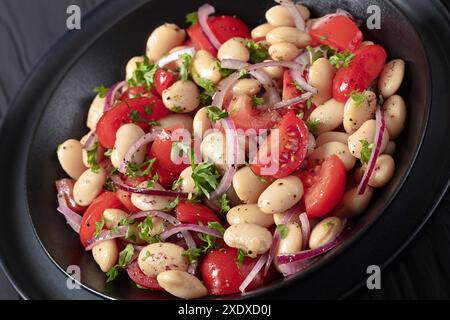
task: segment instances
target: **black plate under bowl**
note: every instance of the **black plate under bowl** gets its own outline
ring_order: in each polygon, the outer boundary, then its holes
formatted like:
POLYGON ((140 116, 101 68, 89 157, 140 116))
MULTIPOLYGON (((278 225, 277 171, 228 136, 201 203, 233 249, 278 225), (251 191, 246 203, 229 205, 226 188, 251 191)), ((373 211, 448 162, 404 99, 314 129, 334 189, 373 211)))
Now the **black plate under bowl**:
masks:
MULTIPOLYGON (((78 298, 93 299, 101 297, 127 299, 167 299, 168 295, 138 289, 124 277, 109 285, 89 253, 84 252, 77 237, 56 211, 54 181, 64 176, 55 155, 56 146, 69 137, 79 138, 87 132, 84 124, 89 102, 93 97, 92 88, 100 84, 108 85, 123 77, 124 67, 129 58, 143 53, 146 40, 152 29, 166 21, 172 21, 184 26, 184 15, 198 8, 202 1, 148 1, 144 0, 126 1, 113 0, 102 5, 83 20, 82 30, 69 32, 45 57, 29 77, 16 99, 6 120, 0 139, 1 163, 4 189, 1 193, 2 215, 0 226, 0 250, 3 268, 21 295, 26 298, 78 298), (63 272, 70 265, 80 265, 82 286, 81 290, 68 290, 66 285, 67 277, 63 272)), ((449 105, 447 43, 439 39, 450 39, 449 19, 439 1, 351 1, 337 0, 317 1, 307 0, 314 14, 322 14, 333 11, 338 7, 346 9, 359 18, 367 18, 366 8, 372 4, 381 7, 382 30, 364 30, 368 38, 385 45, 391 58, 403 57, 407 65, 406 78, 401 92, 408 104, 408 125, 398 143, 396 158, 397 170, 392 182, 377 194, 375 201, 356 225, 353 234, 336 250, 324 257, 305 273, 287 278, 250 293, 244 297, 299 298, 333 298, 343 296, 365 279, 367 267, 372 264, 383 266, 395 256, 421 227, 436 206, 448 184, 450 169, 450 152, 448 144, 450 112, 449 105)), ((219 13, 236 14, 254 26, 262 22, 267 8, 273 5, 272 1, 211 1, 219 13)), ((237 295, 225 298, 241 298, 237 295)))

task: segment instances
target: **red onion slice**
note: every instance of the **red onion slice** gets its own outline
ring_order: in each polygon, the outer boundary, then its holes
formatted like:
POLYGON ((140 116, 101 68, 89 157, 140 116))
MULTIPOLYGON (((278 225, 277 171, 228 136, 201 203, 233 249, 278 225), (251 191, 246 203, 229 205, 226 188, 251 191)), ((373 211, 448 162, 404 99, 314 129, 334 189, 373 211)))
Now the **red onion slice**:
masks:
POLYGON ((219 123, 224 129, 226 138, 227 158, 227 162, 231 160, 228 167, 225 172, 218 186, 210 195, 210 199, 216 199, 223 195, 227 191, 231 185, 233 177, 236 172, 238 159, 237 160, 238 146, 238 141, 236 128, 234 123, 229 116, 228 118, 220 119, 219 123))
POLYGON ((96 142, 97 136, 95 131, 92 131, 89 135, 86 141, 83 146, 84 149, 89 151, 90 150, 91 150, 95 142, 96 142))
POLYGON ((139 138, 128 150, 125 155, 123 160, 118 170, 122 173, 125 173, 129 162, 130 162, 134 154, 143 146, 154 141, 158 135, 161 131, 159 130, 154 130, 139 138))
POLYGON ((312 97, 313 93, 309 92, 307 92, 295 98, 284 101, 282 101, 278 103, 273 106, 273 109, 279 109, 288 107, 305 101, 312 97))
POLYGON ((69 208, 68 206, 63 192, 59 191, 57 196, 58 202, 59 205, 57 209, 60 213, 64 215, 66 221, 75 232, 79 233, 82 217, 78 214, 69 208))
POLYGON ((307 248, 311 229, 308 216, 307 216, 306 212, 304 212, 299 215, 300 222, 300 226, 302 231, 302 245, 303 249, 307 248))
POLYGON ((198 21, 202 30, 210 42, 218 51, 219 47, 220 49, 221 43, 214 34, 207 22, 208 18, 208 16, 214 13, 215 13, 215 8, 209 4, 203 4, 198 10, 198 21))
MULTIPOLYGON (((266 262, 264 270, 264 275, 266 275, 275 256, 276 252, 278 248, 279 241, 281 240, 280 233, 278 229, 276 229, 273 235, 272 245, 269 252, 267 261, 266 262)), ((287 212, 284 214, 282 222, 283 225, 287 225, 292 217, 295 211, 291 210, 287 212)))
POLYGON ((129 219, 139 219, 144 218, 149 216, 158 217, 166 221, 167 221, 173 225, 177 225, 181 222, 171 215, 162 211, 152 210, 148 210, 150 211, 143 211, 130 215, 129 219))
POLYGON ((289 0, 276 0, 274 1, 285 7, 290 13, 291 14, 295 24, 296 28, 300 30, 301 31, 305 31, 305 21, 303 17, 297 9, 297 8, 293 1, 289 0))
POLYGON ((295 261, 291 263, 281 264, 278 265, 278 269, 282 272, 283 276, 287 276, 298 273, 306 269, 311 265, 314 263, 315 259, 311 259, 309 260, 305 260, 295 261))
POLYGON ((107 240, 109 240, 117 238, 121 238, 126 236, 128 230, 128 226, 123 226, 119 227, 115 230, 102 230, 97 238, 92 238, 87 241, 88 245, 85 249, 87 251, 91 250, 94 246, 98 244, 107 240))
POLYGON ((217 107, 220 109, 222 109, 223 104, 225 97, 227 93, 235 82, 240 78, 240 76, 239 72, 235 72, 229 76, 225 79, 221 81, 218 87, 216 92, 213 97, 212 105, 217 107))
POLYGON ((255 265, 239 287, 239 290, 244 294, 245 290, 252 281, 257 275, 263 267, 267 260, 268 255, 266 254, 262 254, 258 260, 255 265))
POLYGON ((384 141, 385 133, 385 122, 383 109, 379 106, 376 111, 376 120, 375 143, 375 148, 373 149, 365 171, 357 189, 357 195, 363 195, 369 182, 371 176, 375 168, 378 157, 380 155, 382 146, 384 141))
POLYGON ((111 176, 110 177, 111 181, 120 189, 128 192, 141 194, 158 196, 173 197, 178 197, 182 199, 187 199, 188 197, 188 193, 179 192, 167 190, 157 190, 149 188, 132 187, 123 182, 119 176, 115 175, 111 176))
POLYGON ((162 68, 163 67, 170 63, 175 61, 179 59, 182 55, 187 54, 192 57, 194 56, 196 52, 195 48, 191 47, 187 47, 189 48, 184 48, 171 53, 168 55, 161 58, 158 62, 158 66, 162 68))
POLYGON ((126 82, 124 80, 113 85, 106 96, 105 101, 104 108, 103 112, 105 113, 106 112, 112 108, 114 104, 116 96, 119 90, 126 85, 126 82))
POLYGON ((294 58, 294 62, 304 66, 308 66, 306 65, 310 64, 310 55, 308 51, 303 50, 303 51, 295 60, 294 58))
POLYGON ((217 238, 222 238, 222 236, 220 232, 216 230, 203 226, 192 224, 179 224, 161 233, 160 237, 164 241, 171 236, 178 233, 185 231, 192 231, 206 234, 211 235, 217 238))

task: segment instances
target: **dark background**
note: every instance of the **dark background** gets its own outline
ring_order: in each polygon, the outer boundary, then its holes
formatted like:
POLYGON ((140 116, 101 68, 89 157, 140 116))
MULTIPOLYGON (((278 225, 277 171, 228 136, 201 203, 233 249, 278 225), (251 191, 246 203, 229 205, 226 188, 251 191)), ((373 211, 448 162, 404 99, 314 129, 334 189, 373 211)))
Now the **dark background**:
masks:
MULTIPOLYGON (((3 120, 9 105, 14 98, 22 83, 34 66, 57 40, 66 32, 66 8, 73 4, 79 5, 84 16, 91 10, 105 0, 0 0, 0 126, 3 120)), ((382 273, 382 289, 370 291, 363 288, 351 295, 351 299, 450 299, 450 192, 447 192, 438 209, 413 241, 382 273)), ((0 299, 19 299, 18 295, 0 270, 0 299)), ((443 0, 449 8, 450 0, 443 0)), ((450 39, 442 39, 448 42, 450 39)))

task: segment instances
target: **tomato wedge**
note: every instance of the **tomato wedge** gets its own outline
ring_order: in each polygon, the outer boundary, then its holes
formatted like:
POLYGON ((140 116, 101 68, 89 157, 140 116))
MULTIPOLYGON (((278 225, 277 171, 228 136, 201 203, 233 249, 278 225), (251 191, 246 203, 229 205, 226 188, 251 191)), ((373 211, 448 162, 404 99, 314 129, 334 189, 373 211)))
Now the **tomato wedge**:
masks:
POLYGON ((154 87, 160 96, 162 96, 162 92, 171 86, 175 81, 174 74, 169 71, 159 68, 156 72, 155 74, 154 87))
POLYGON ((296 116, 293 111, 289 111, 278 124, 279 140, 279 150, 278 154, 271 154, 271 145, 273 138, 272 133, 268 138, 265 144, 259 149, 256 162, 250 166, 252 170, 256 175, 266 176, 268 175, 278 179, 289 175, 293 172, 297 170, 300 165, 304 160, 306 156, 309 137, 309 132, 304 122, 296 116), (268 168, 278 163, 278 170, 274 173, 266 173, 274 170, 268 168), (262 164, 262 159, 266 158, 270 156, 271 162, 267 164, 262 164))
MULTIPOLYGON (((219 295, 236 293, 240 292, 239 287, 253 268, 259 257, 254 259, 247 257, 243 260, 242 266, 239 269, 235 261, 238 255, 237 249, 229 247, 225 245, 223 249, 213 250, 207 253, 201 265, 201 275, 205 285, 210 293, 214 295, 219 295)), ((255 289, 273 280, 276 276, 276 272, 271 268, 265 277, 262 271, 259 272, 247 288, 248 291, 255 289)))
POLYGON ((301 173, 299 176, 305 186, 304 200, 306 211, 309 218, 316 218, 324 216, 331 212, 340 202, 345 192, 347 173, 344 165, 338 156, 332 155, 321 164, 314 167, 306 172, 301 173))
POLYGON ((279 116, 277 112, 269 110, 264 111, 258 110, 253 107, 252 100, 249 96, 245 95, 239 95, 232 98, 227 108, 231 118, 235 124, 236 128, 245 130, 250 129, 268 129, 272 128, 275 123, 279 120, 279 116))
POLYGON ((131 280, 141 287, 147 289, 159 291, 163 291, 164 289, 160 286, 159 285, 155 277, 150 277, 144 274, 139 267, 138 263, 139 262, 135 261, 131 263, 126 267, 126 269, 127 273, 131 280))
POLYGON ((169 114, 170 112, 163 104, 159 98, 152 96, 130 99, 126 99, 105 113, 100 119, 96 127, 97 136, 102 146, 108 149, 113 148, 116 137, 116 133, 120 126, 126 123, 131 123, 134 121, 145 130, 149 130, 149 121, 153 120, 157 120, 169 114))
POLYGON ((379 45, 367 45, 369 46, 364 46, 355 51, 354 56, 349 65, 349 67, 343 67, 339 69, 333 81, 333 96, 337 101, 346 102, 352 91, 363 91, 379 76, 386 62, 387 54, 384 48, 379 45))
POLYGON ((104 191, 93 201, 84 214, 81 222, 80 229, 80 239, 85 248, 88 244, 88 240, 92 239, 95 232, 96 227, 95 222, 101 221, 104 209, 113 208, 125 209, 122 203, 118 198, 114 192, 104 191))
POLYGON ((204 225, 206 225, 210 222, 217 221, 215 222, 220 222, 220 220, 217 216, 212 210, 205 206, 201 204, 193 203, 186 201, 180 201, 176 209, 176 216, 178 220, 184 223, 197 224, 200 222, 204 225))
POLYGON ((363 35, 353 20, 346 16, 333 14, 331 14, 322 18, 323 23, 317 24, 311 28, 310 33, 314 43, 328 45, 332 48, 345 51, 346 50, 354 51, 358 48, 363 39, 363 35))
MULTIPOLYGON (((216 16, 208 19, 207 22, 213 33, 221 43, 223 43, 232 38, 236 37, 247 38, 251 37, 249 29, 243 21, 233 16, 216 16)), ((217 56, 217 51, 211 44, 198 23, 188 28, 187 32, 194 46, 198 50, 208 50, 213 56, 217 56)))

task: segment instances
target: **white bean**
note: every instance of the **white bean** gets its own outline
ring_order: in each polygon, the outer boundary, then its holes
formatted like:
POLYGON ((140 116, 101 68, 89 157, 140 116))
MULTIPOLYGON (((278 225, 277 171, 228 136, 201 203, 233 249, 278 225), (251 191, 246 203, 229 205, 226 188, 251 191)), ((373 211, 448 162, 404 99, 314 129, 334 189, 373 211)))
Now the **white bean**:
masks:
POLYGON ((57 152, 57 156, 60 164, 63 169, 70 177, 74 179, 78 179, 87 168, 83 163, 82 156, 82 144, 78 140, 70 139, 65 141, 65 142, 58 146, 57 152))
POLYGON ((315 127, 314 134, 319 135, 325 132, 334 130, 342 124, 343 118, 344 108, 344 104, 339 102, 334 99, 330 99, 322 105, 318 106, 310 115, 309 120, 318 124, 315 127))
MULTIPOLYGON (((143 211, 148 210, 161 210, 165 208, 173 199, 169 197, 161 196, 148 195, 142 194, 132 193, 131 197, 131 201, 135 207, 143 211)), ((159 183, 154 183, 151 188, 157 190, 165 190, 159 183)), ((147 182, 144 182, 139 185, 139 187, 147 188, 147 182)))
POLYGON ((105 221, 105 225, 108 229, 112 229, 118 226, 120 222, 128 217, 128 214, 124 211, 120 209, 114 208, 108 208, 103 211, 103 217, 105 221))
POLYGON ((270 184, 269 182, 254 174, 250 167, 246 166, 237 171, 233 177, 232 183, 235 191, 240 200, 241 200, 245 203, 250 204, 257 203, 258 199, 261 194, 270 184))
POLYGON ((331 64, 328 59, 324 58, 319 58, 314 62, 310 68, 309 75, 309 83, 317 89, 318 89, 318 93, 313 97, 313 103, 316 105, 322 105, 327 101, 332 98, 332 86, 335 73, 335 68, 331 64))
POLYGON ((382 95, 387 98, 393 95, 397 92, 401 85, 404 77, 405 71, 405 63, 402 59, 397 59, 389 62, 385 65, 383 69, 379 78, 378 84, 378 88, 379 88, 382 95))
POLYGON ((251 32, 251 36, 253 39, 264 38, 267 34, 270 31, 276 27, 268 23, 264 23, 254 28, 251 32))
POLYGON ((386 128, 389 133, 389 137, 394 140, 400 135, 403 130, 405 126, 407 113, 405 103, 402 97, 398 95, 393 95, 385 101, 384 106, 383 104, 385 123, 386 121, 386 128))
POLYGON ((92 102, 89 109, 87 118, 86 125, 90 130, 96 130, 96 126, 98 122, 102 116, 104 112, 105 97, 101 98, 98 94, 92 102))
MULTIPOLYGON (((270 25, 277 26, 285 26, 294 27, 295 25, 294 19, 293 19, 291 14, 288 9, 281 5, 277 5, 267 10, 265 16, 270 25)), ((308 8, 302 5, 296 5, 298 11, 302 16, 306 20, 308 20, 310 16, 310 12, 308 8)))
MULTIPOLYGON (((286 213, 282 212, 283 213, 277 213, 273 214, 273 218, 276 225, 283 224, 283 221, 285 217, 286 213)), ((288 223, 300 223, 299 215, 297 214, 293 214, 289 220, 288 223)))
POLYGON ((266 228, 271 226, 275 223, 272 215, 266 214, 260 210, 257 204, 244 204, 240 205, 234 207, 229 210, 226 217, 229 224, 232 225, 244 223, 256 224, 266 228))
POLYGON ((221 61, 225 59, 232 59, 241 61, 246 62, 250 59, 250 55, 248 50, 244 43, 242 38, 231 38, 222 44, 218 51, 217 57, 221 61))
POLYGON ((192 180, 192 175, 193 171, 191 166, 190 166, 186 168, 180 173, 180 179, 182 179, 182 181, 180 187, 180 191, 186 193, 190 193, 195 194, 196 190, 195 187, 195 183, 193 179, 192 180))
POLYGON ((144 57, 140 56, 136 56, 136 57, 131 58, 128 62, 126 66, 126 74, 125 79, 128 80, 134 77, 133 76, 133 75, 137 68, 137 64, 140 63, 144 62, 144 57))
POLYGON ((208 130, 212 128, 212 124, 210 119, 207 114, 207 107, 202 107, 204 108, 199 109, 196 113, 193 120, 193 134, 195 139, 203 139, 204 133, 208 130))
POLYGON ((318 223, 312 230, 309 241, 309 248, 314 249, 320 247, 332 241, 339 235, 342 230, 342 221, 337 217, 328 217, 318 223))
POLYGON ((225 146, 226 140, 225 135, 219 131, 215 131, 206 135, 201 143, 200 148, 203 158, 207 158, 213 162, 219 170, 224 171, 226 168, 226 144, 225 146))
MULTIPOLYGON (((99 163, 103 157, 104 156, 105 150, 101 145, 99 142, 97 137, 95 137, 94 140, 93 144, 90 150, 93 150, 93 148, 96 148, 95 161, 97 163, 99 163)), ((85 167, 90 168, 93 166, 93 163, 89 163, 88 155, 88 151, 84 147, 82 150, 82 160, 85 167)), ((81 138, 80 142, 83 146, 84 145, 89 137, 93 132, 91 130, 90 132, 81 138)))
POLYGON ((267 229, 256 224, 244 223, 232 225, 225 230, 224 236, 224 240, 227 245, 233 248, 240 249, 244 250, 250 257, 255 258, 258 254, 262 254, 268 251, 272 244, 272 235, 267 229))
POLYGON ((373 189, 369 186, 367 186, 364 194, 360 195, 357 194, 357 187, 352 188, 345 193, 340 203, 334 211, 333 215, 343 218, 354 218, 358 216, 366 210, 369 205, 373 195, 373 189))
MULTIPOLYGON (((278 80, 282 78, 284 73, 284 68, 282 67, 266 67, 262 69, 273 79, 278 79, 278 80)), ((266 60, 263 62, 267 62, 272 60, 266 60)))
POLYGON ((163 272, 169 270, 174 270, 187 271, 189 263, 188 259, 181 255, 184 251, 183 247, 167 242, 165 243, 156 243, 147 245, 139 254, 138 259, 138 265, 144 274, 150 277, 154 277, 163 272))
POLYGON ((180 125, 185 129, 192 133, 193 129, 193 120, 191 116, 182 114, 171 114, 158 120, 159 126, 158 128, 164 129, 176 125, 180 125))
POLYGON ((332 141, 324 144, 319 147, 312 152, 308 156, 309 160, 315 163, 319 164, 323 162, 327 158, 332 155, 338 156, 342 161, 347 171, 350 171, 354 166, 356 162, 356 159, 350 152, 347 145, 340 142, 336 142, 332 141))
POLYGON ((281 42, 271 45, 268 50, 268 51, 271 58, 276 61, 291 61, 293 60, 299 55, 300 51, 294 44, 287 42, 281 42))
POLYGON ((270 214, 278 213, 283 212, 291 208, 300 201, 303 195, 303 183, 298 177, 294 176, 290 176, 278 179, 273 182, 260 196, 258 200, 258 205, 263 212, 270 214))
POLYGON ((384 149, 384 154, 389 154, 387 155, 393 156, 395 154, 396 148, 396 143, 393 141, 389 141, 389 143, 387 145, 385 151, 384 149))
POLYGON ((179 298, 184 299, 191 299, 200 298, 208 295, 208 290, 198 278, 186 272, 177 270, 170 270, 159 273, 157 277, 158 284, 165 290, 171 294, 179 298))
POLYGON ((276 28, 272 30, 266 35, 266 39, 268 43, 272 45, 278 43, 288 42, 294 45, 298 48, 304 48, 311 43, 311 38, 309 34, 305 32, 301 31, 294 27, 288 27, 282 26, 276 28))
MULTIPOLYGON (((348 138, 348 147, 350 151, 353 156, 359 159, 361 156, 361 151, 362 147, 361 140, 366 140, 370 144, 374 143, 375 138, 376 120, 369 120, 364 122, 361 127, 348 138)), ((389 135, 387 130, 385 130, 383 146, 382 144, 381 151, 382 152, 384 151, 389 140, 389 135)))
POLYGON ((94 173, 91 169, 87 169, 79 178, 74 184, 73 193, 74 198, 76 203, 81 206, 86 206, 92 203, 92 202, 101 192, 106 181, 106 171, 100 166, 94 173))
POLYGON ((181 113, 188 113, 195 110, 199 106, 200 102, 199 95, 199 90, 195 83, 189 80, 186 81, 180 80, 177 81, 171 86, 163 91, 162 96, 164 105, 170 110, 174 112, 181 113))
POLYGON ((325 132, 319 135, 316 140, 316 146, 318 147, 326 143, 331 142, 340 142, 346 144, 348 140, 349 134, 342 132, 332 131, 328 131, 330 132, 325 132))
POLYGON ((238 79, 233 86, 232 91, 233 95, 238 95, 245 94, 251 96, 255 95, 260 92, 261 88, 261 86, 260 82, 255 79, 238 79))
POLYGON ((173 48, 180 45, 184 42, 186 33, 175 24, 164 23, 166 24, 160 26, 153 31, 148 39, 146 49, 146 54, 150 61, 153 62, 157 61, 159 59, 173 48))
MULTIPOLYGON (((132 123, 128 123, 121 126, 116 133, 116 138, 113 149, 111 155, 111 163, 115 168, 119 168, 124 160, 125 155, 131 146, 141 138, 146 133, 137 125, 132 123)), ((146 146, 142 146, 138 151, 134 153, 134 154, 130 160, 131 161, 137 164, 141 164, 144 160, 146 153, 146 146)))
POLYGON ((294 253, 302 250, 302 232, 301 228, 299 224, 295 222, 291 222, 286 225, 287 231, 285 238, 281 237, 277 248, 276 255, 294 253))
POLYGON ((199 50, 194 57, 193 62, 193 77, 195 82, 200 85, 200 81, 201 79, 210 81, 215 84, 219 83, 221 79, 221 75, 220 70, 218 67, 219 64, 217 59, 212 56, 208 51, 204 50, 199 50))
POLYGON ((364 97, 364 101, 362 103, 356 102, 353 98, 349 98, 345 104, 343 118, 343 125, 346 132, 350 134, 354 133, 366 120, 374 119, 376 107, 377 107, 377 99, 376 94, 368 90, 363 93, 364 97))
POLYGON ((110 240, 103 241, 99 243, 92 248, 92 252, 94 260, 96 261, 102 271, 105 272, 109 271, 116 263, 118 259, 118 248, 115 239, 108 239, 110 240))
POLYGON ((395 164, 394 160, 391 156, 386 154, 382 154, 377 158, 376 162, 375 167, 369 180, 369 185, 375 188, 380 188, 386 185, 392 178, 395 171, 395 164))

